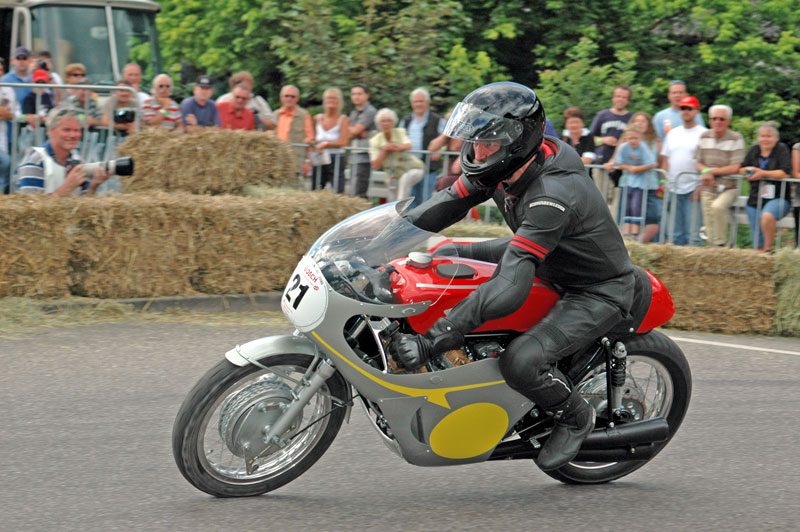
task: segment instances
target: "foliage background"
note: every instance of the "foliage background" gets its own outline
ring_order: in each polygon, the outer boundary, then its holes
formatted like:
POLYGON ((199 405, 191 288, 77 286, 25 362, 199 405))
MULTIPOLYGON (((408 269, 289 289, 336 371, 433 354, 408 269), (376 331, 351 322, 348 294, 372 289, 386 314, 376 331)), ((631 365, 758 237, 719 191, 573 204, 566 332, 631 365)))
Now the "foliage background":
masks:
POLYGON ((377 107, 390 106, 404 114, 408 109, 408 92, 419 85, 431 89, 434 109, 444 112, 473 88, 492 81, 510 79, 537 88, 554 123, 560 128, 563 108, 579 105, 588 119, 608 105, 614 84, 632 84, 633 98, 629 108, 653 113, 667 105, 666 90, 670 79, 685 79, 691 93, 699 97, 704 111, 713 103, 726 103, 734 109, 734 127, 752 140, 756 123, 769 119, 779 121, 785 141, 800 141, 800 125, 796 119, 800 105, 800 0, 610 0, 578 3, 561 0, 441 0, 436 2, 399 0, 163 0, 158 22, 164 59, 170 73, 180 75, 188 86, 200 70, 220 80, 220 91, 230 73, 244 69, 254 73, 258 92, 277 108, 279 87, 287 82, 299 86, 305 107, 317 107, 324 89, 332 85, 345 89, 359 81, 372 88, 372 101, 377 107))

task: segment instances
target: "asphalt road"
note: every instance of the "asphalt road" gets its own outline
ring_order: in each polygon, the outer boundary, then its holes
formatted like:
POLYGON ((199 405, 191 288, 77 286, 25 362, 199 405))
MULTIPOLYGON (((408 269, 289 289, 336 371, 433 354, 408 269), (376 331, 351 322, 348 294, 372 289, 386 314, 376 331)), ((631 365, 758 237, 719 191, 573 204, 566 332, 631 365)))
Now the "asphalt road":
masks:
POLYGON ((119 323, 37 331, 11 340, 0 339, 0 424, 0 531, 57 531, 350 530, 625 530, 800 530, 800 340, 724 336, 670 332, 673 336, 702 342, 678 341, 690 360, 694 378, 694 394, 687 417, 675 439, 654 461, 628 477, 601 487, 567 487, 540 473, 530 461, 495 462, 458 467, 426 469, 408 465, 386 449, 357 409, 326 455, 302 477, 271 494, 255 498, 218 500, 196 490, 181 477, 171 457, 171 425, 182 399, 196 380, 234 344, 277 332, 261 327, 138 323, 119 323), (705 342, 744 344, 748 349, 712 345, 705 342))

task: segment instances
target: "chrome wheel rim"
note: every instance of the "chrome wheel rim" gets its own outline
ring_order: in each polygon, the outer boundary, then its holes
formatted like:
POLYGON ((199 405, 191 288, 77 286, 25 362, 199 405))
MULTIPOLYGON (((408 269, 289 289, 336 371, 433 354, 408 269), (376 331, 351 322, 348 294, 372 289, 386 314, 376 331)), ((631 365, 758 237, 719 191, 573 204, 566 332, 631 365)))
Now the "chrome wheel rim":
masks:
MULTIPOLYGON (((674 398, 674 384, 666 366, 651 357, 632 355, 627 357, 626 376, 626 385, 623 391, 623 406, 629 403, 632 410, 641 413, 634 419, 639 420, 650 419, 654 417, 668 417, 674 398)), ((606 394, 606 386, 592 386, 598 382, 605 382, 605 365, 597 368, 577 385, 578 390, 601 415, 605 412, 598 411, 606 406, 605 400, 597 402, 598 394, 606 394)), ((614 466, 617 462, 606 463, 590 462, 569 462, 571 466, 581 469, 592 470, 602 469, 614 466)))
MULTIPOLYGON (((247 473, 244 459, 230 450, 229 444, 220 432, 220 427, 229 424, 220 418, 227 405, 245 390, 251 390, 260 383, 281 381, 293 390, 297 384, 279 377, 269 370, 260 370, 244 377, 228 388, 209 408, 201 426, 197 443, 197 449, 202 467, 211 475, 220 481, 233 484, 250 484, 272 479, 290 470, 302 460, 320 441, 330 420, 329 416, 322 417, 332 409, 332 401, 326 396, 329 392, 325 385, 303 409, 302 419, 289 444, 282 448, 276 449, 257 459, 257 469, 250 474, 247 473), (317 419, 321 420, 307 427, 317 419)), ((306 371, 305 367, 288 365, 274 367, 297 381, 301 380, 306 371)))

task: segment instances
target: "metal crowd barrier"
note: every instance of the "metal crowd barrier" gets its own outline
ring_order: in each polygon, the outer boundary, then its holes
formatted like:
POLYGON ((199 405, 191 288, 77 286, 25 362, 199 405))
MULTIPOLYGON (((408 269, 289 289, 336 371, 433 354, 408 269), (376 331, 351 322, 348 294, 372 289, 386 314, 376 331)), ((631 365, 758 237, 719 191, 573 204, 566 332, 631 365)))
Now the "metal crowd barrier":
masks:
MULTIPOLYGON (((641 214, 637 217, 626 216, 628 187, 617 187, 609 177, 609 173, 602 165, 590 164, 585 166, 606 200, 613 217, 622 232, 626 221, 640 226, 637 237, 640 242, 650 241, 655 242, 675 243, 675 229, 680 195, 670 192, 669 187, 665 187, 661 201, 657 233, 650 239, 646 228, 648 195, 657 193, 657 189, 643 189, 641 214)), ((334 191, 339 190, 341 175, 346 179, 344 192, 354 196, 355 181, 351 179, 353 163, 343 163, 345 159, 353 159, 346 154, 369 153, 367 148, 346 147, 342 149, 346 156, 334 158, 333 181, 331 185, 334 191), (342 173, 339 164, 349 164, 342 173)), ((745 207, 742 203, 742 183, 745 177, 737 174, 723 177, 737 180, 737 200, 730 209, 728 247, 735 247, 738 229, 745 207)), ((700 230, 702 226, 702 202, 698 191, 698 200, 689 200, 689 221, 686 245, 703 245, 700 230)), ((382 200, 388 199, 391 193, 385 177, 394 173, 390 167, 379 170, 370 168, 370 186, 367 192, 367 198, 382 200)), ((441 152, 442 167, 439 173, 430 172, 429 160, 422 159, 426 163, 423 179, 425 183, 422 201, 429 199, 436 179, 446 172, 453 157, 457 157, 459 152, 441 152)), ((314 166, 306 181, 302 181, 300 186, 310 187, 312 179, 316 189, 321 188, 321 166, 314 166)), ((776 197, 783 197, 785 188, 800 181, 793 179, 780 179, 780 194, 776 197)), ((486 206, 482 220, 488 224, 494 204, 486 206)), ((658 168, 651 170, 659 174, 659 182, 666 181, 668 176, 665 170, 658 168)), ((762 208, 762 199, 760 196, 757 209, 759 218, 762 208)), ((306 144, 291 144, 295 147, 305 149, 311 147, 306 144)), ((700 176, 695 172, 682 172, 678 177, 689 175, 700 176)), ((425 150, 420 152, 408 152, 420 155, 435 153, 425 150)), ((302 174, 302 166, 305 159, 301 159, 297 174, 302 174)), ((780 247, 780 236, 776 233, 775 246, 780 247)), ((753 234, 753 247, 757 247, 757 240, 753 234)))
MULTIPOLYGON (((423 195, 416 201, 420 203, 430 198, 434 189, 436 179, 446 172, 452 159, 459 156, 460 152, 423 150, 419 151, 411 150, 404 152, 420 159, 424 164, 422 181, 423 195), (442 165, 440 170, 432 171, 430 158, 424 156, 431 154, 441 154, 442 165)), ((340 189, 340 180, 343 176, 346 181, 343 187, 346 194, 355 195, 356 180, 351 177, 355 175, 353 157, 347 156, 359 153, 369 154, 369 148, 349 147, 337 148, 344 152, 344 157, 333 157, 331 162, 334 166, 331 186, 334 192, 340 189), (343 172, 340 166, 344 159, 349 159, 343 172)), ((370 167, 369 188, 367 192, 367 197, 382 200, 390 198, 396 184, 388 182, 388 176, 401 177, 395 173, 390 161, 380 170, 376 170, 370 167)), ((307 186, 317 189, 321 188, 322 174, 322 165, 312 166, 309 182, 301 181, 300 186, 307 186)), ((297 173, 303 177, 303 167, 309 158, 301 156, 297 173)), ((313 147, 307 144, 293 143, 293 147, 305 150, 313 147)))
MULTIPOLYGON (((728 217, 729 232, 726 247, 736 247, 739 225, 747 225, 749 231, 749 217, 745 214, 747 197, 742 195, 742 184, 746 178, 738 173, 720 177, 737 180, 737 198, 730 210, 728 217), (743 215, 746 223, 741 222, 743 215)), ((671 193, 668 186, 664 191, 659 227, 658 239, 652 241, 675 243, 675 229, 679 194, 671 193)), ((602 165, 586 165, 587 167, 600 170, 601 179, 598 186, 606 198, 621 229, 624 222, 626 209, 627 187, 619 187, 619 206, 615 208, 616 201, 610 191, 614 186, 602 165)), ((704 225, 702 218, 702 202, 698 191, 698 200, 689 200, 690 213, 687 245, 701 245, 703 239, 699 231, 704 225)), ((800 183, 798 179, 769 180, 780 187, 776 198, 784 197, 786 188, 800 183)), ((774 245, 778 250, 781 246, 780 229, 786 226, 786 220, 793 214, 791 208, 788 215, 777 221, 774 245)), ((640 222, 646 220, 648 195, 656 191, 644 189, 640 222)), ((757 207, 757 220, 760 220, 764 199, 759 195, 757 207)), ((697 176, 698 183, 700 174, 696 172, 683 172, 676 177, 687 175, 697 176)), ((654 169, 663 179, 667 180, 667 173, 662 169, 654 169)), ((751 234, 753 249, 757 248, 757 235, 751 234)), ((639 229, 639 241, 644 241, 645 230, 639 229)), ((710 232, 709 221, 705 221, 706 235, 710 232)), ((795 241, 800 240, 800 235, 795 234, 795 241)))
MULTIPOLYGON (((10 150, 9 193, 15 193, 14 171, 30 147, 43 145, 47 139, 45 119, 47 114, 42 112, 41 95, 36 92, 35 113, 35 127, 31 130, 27 122, 22 117, 22 102, 15 102, 14 116, 12 120, 10 150)), ((107 126, 89 126, 88 121, 84 121, 84 128, 78 149, 82 162, 92 162, 109 159, 115 157, 116 147, 122 137, 116 134, 112 115, 107 126)), ((141 122, 141 108, 136 90, 131 87, 100 85, 55 84, 51 83, 19 83, 1 82, 0 87, 52 89, 83 89, 100 93, 112 93, 116 91, 126 91, 131 93, 130 107, 136 109, 135 118, 135 131, 139 131, 141 122)), ((104 189, 118 188, 114 181, 110 180, 103 185, 104 189)), ((102 112, 102 104, 98 104, 102 112)))

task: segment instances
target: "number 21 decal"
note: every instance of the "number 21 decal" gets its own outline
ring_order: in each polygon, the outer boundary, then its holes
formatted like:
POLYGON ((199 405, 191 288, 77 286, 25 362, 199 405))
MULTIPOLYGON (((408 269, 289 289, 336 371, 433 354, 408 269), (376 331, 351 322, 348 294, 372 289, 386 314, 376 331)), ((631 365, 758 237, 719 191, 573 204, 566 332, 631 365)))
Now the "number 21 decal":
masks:
POLYGON ((292 280, 292 285, 286 290, 285 295, 286 299, 292 306, 292 308, 297 309, 301 301, 309 288, 309 285, 301 284, 301 278, 299 274, 295 274, 292 280), (292 293, 298 290, 300 291, 296 296, 292 293))

